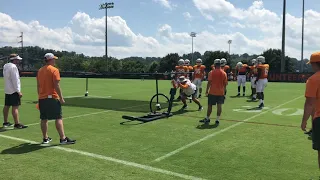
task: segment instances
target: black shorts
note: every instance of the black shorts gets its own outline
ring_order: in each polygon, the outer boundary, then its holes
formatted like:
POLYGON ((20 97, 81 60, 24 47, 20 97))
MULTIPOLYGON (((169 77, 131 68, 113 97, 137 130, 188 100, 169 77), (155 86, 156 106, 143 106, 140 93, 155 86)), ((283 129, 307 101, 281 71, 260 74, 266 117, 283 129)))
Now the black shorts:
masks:
MULTIPOLYGON (((198 90, 197 88, 194 93, 190 95, 192 98, 196 98, 196 97, 198 90)), ((184 93, 182 93, 182 96, 188 97, 190 96, 188 96, 184 93)))
POLYGON ((40 118, 42 120, 53 120, 62 119, 62 110, 60 101, 57 99, 52 98, 48 98, 46 99, 41 99, 39 100, 40 118))
POLYGON ((21 98, 20 98, 18 93, 16 92, 17 93, 9 94, 5 94, 5 106, 20 106, 21 104, 21 98))
POLYGON ((312 122, 312 142, 313 146, 312 146, 314 150, 316 150, 320 151, 320 117, 315 118, 312 122))
POLYGON ((209 105, 224 104, 225 96, 220 96, 208 94, 208 105, 209 105))

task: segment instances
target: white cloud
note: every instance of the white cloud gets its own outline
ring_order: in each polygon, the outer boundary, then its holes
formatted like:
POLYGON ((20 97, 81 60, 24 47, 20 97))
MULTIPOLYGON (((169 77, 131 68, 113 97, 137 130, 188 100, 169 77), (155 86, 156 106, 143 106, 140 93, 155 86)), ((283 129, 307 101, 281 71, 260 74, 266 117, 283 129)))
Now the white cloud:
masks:
POLYGON ((177 5, 173 5, 170 1, 169 3, 169 0, 153 0, 153 1, 158 3, 162 5, 164 7, 171 10, 177 5))
POLYGON ((184 12, 183 14, 184 18, 188 21, 191 21, 193 19, 193 15, 192 17, 191 14, 188 12, 184 12))

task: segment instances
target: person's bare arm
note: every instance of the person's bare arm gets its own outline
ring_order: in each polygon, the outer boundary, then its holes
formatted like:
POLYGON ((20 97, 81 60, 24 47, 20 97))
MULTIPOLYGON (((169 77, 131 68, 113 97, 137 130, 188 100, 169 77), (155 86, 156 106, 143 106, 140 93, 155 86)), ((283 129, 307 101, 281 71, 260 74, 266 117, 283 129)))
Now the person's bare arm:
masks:
POLYGON ((39 96, 39 90, 40 92, 39 88, 40 88, 38 77, 37 79, 37 93, 39 96))
POLYGON ((304 108, 304 112, 302 120, 302 125, 301 129, 305 131, 306 126, 307 122, 311 115, 312 118, 313 116, 313 114, 316 101, 316 98, 308 97, 307 96, 305 101, 304 108))
POLYGON ((60 80, 55 80, 54 82, 54 86, 56 91, 58 94, 60 98, 60 100, 63 104, 64 103, 64 99, 62 93, 62 91, 60 87, 60 80))

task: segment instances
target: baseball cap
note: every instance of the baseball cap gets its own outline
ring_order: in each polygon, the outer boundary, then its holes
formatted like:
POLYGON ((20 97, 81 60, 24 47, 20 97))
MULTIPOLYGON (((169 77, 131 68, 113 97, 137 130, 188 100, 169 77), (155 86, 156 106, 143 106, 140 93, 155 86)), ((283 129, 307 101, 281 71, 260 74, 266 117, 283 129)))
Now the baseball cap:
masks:
POLYGON ((310 61, 307 62, 307 64, 320 62, 320 52, 316 52, 312 54, 310 58, 310 61))
POLYGON ((22 60, 22 58, 17 54, 10 54, 9 59, 10 60, 22 60))
POLYGON ((44 56, 47 60, 52 59, 58 59, 58 58, 56 55, 55 57, 53 53, 46 53, 44 56))

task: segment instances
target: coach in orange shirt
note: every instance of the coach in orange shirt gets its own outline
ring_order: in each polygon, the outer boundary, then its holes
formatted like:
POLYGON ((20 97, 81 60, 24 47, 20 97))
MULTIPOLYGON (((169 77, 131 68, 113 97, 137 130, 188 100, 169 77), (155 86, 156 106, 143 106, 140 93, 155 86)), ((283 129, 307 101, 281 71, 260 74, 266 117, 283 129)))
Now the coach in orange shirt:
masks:
POLYGON ((58 69, 54 67, 55 60, 59 58, 55 56, 51 53, 47 53, 44 57, 47 64, 38 70, 37 77, 38 102, 39 106, 41 123, 41 128, 43 136, 43 144, 49 143, 52 139, 48 135, 48 120, 55 120, 56 128, 60 136, 60 144, 74 144, 76 140, 72 140, 65 136, 63 123, 62 120, 62 111, 61 104, 65 103, 60 86, 60 74, 58 69))
POLYGON ((306 98, 304 106, 304 114, 302 119, 301 128, 304 132, 306 129, 307 122, 310 117, 312 118, 312 133, 313 149, 318 151, 318 164, 320 169, 320 52, 316 52, 311 55, 309 63, 311 63, 312 67, 312 68, 315 72, 315 74, 310 77, 307 81, 306 86, 305 96, 306 98))
POLYGON ((207 117, 199 122, 206 123, 206 124, 210 123, 210 116, 212 112, 212 106, 217 104, 217 117, 215 123, 219 124, 220 117, 222 112, 222 104, 224 104, 225 96, 225 90, 228 83, 227 78, 227 76, 223 69, 221 69, 221 60, 217 59, 214 62, 215 68, 208 76, 208 81, 206 90, 206 94, 208 97, 208 102, 207 117))

